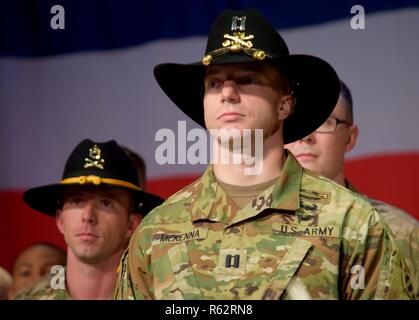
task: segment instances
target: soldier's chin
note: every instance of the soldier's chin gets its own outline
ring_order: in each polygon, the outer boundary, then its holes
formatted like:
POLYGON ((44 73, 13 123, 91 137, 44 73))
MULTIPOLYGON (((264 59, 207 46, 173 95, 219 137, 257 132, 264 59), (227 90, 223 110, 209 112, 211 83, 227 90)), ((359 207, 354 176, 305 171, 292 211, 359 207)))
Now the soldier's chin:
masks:
POLYGON ((101 262, 102 262, 103 258, 102 255, 99 254, 94 252, 76 252, 75 255, 77 259, 86 264, 97 264, 101 262))
POLYGON ((80 257, 79 260, 84 263, 86 264, 93 265, 98 264, 102 262, 102 259, 98 257, 80 257))

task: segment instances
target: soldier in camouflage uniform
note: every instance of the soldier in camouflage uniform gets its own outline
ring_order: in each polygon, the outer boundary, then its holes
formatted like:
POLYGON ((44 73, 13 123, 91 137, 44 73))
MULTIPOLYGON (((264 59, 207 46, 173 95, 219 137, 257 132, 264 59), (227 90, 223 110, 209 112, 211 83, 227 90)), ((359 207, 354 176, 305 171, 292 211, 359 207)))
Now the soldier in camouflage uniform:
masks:
POLYGON ((410 277, 392 236, 375 209, 361 197, 327 179, 302 168, 293 155, 284 151, 283 144, 298 140, 313 131, 327 119, 336 104, 339 94, 339 80, 333 68, 323 60, 312 56, 290 55, 284 41, 274 28, 255 10, 237 11, 224 11, 212 26, 203 62, 188 65, 164 64, 157 66, 154 71, 157 81, 167 95, 191 118, 208 129, 238 130, 244 134, 244 129, 252 129, 253 150, 257 150, 256 129, 263 129, 263 165, 257 174, 246 174, 247 163, 215 163, 209 166, 201 178, 178 192, 150 213, 137 228, 121 261, 119 279, 115 294, 116 299, 407 299, 413 298, 410 277))
POLYGON ((130 238, 141 218, 140 214, 146 214, 153 208, 162 202, 162 198, 143 191, 139 186, 137 170, 124 150, 114 141, 98 143, 86 139, 79 143, 68 158, 62 180, 57 184, 33 188, 24 193, 24 201, 32 208, 51 216, 56 216, 57 227, 64 236, 68 247, 67 264, 66 268, 53 266, 50 273, 34 284, 18 293, 14 299, 48 300, 79 299, 101 300, 111 299, 114 292, 117 275, 117 266, 130 238))
POLYGON ((73 300, 69 293, 67 286, 61 287, 58 284, 60 279, 54 279, 54 274, 48 273, 38 281, 22 290, 17 293, 13 299, 16 300, 73 300), (51 283, 55 283, 58 285, 56 286, 51 283))
MULTIPOLYGON (((302 139, 286 146, 297 158, 305 168, 312 170, 327 177, 357 193, 355 187, 344 177, 344 154, 355 147, 358 133, 358 128, 353 122, 353 108, 351 92, 344 82, 341 81, 341 93, 337 104, 330 118, 313 133, 302 139)), ((380 201, 368 197, 363 195, 378 211, 388 225, 395 236, 398 245, 405 260, 411 274, 416 296, 418 296, 419 284, 419 222, 412 216, 400 209, 380 201)))
POLYGON ((49 243, 41 243, 43 242, 30 245, 21 251, 15 260, 12 271, 13 279, 13 284, 9 292, 9 299, 13 299, 15 294, 24 288, 38 281, 43 277, 50 272, 52 266, 57 265, 66 265, 66 252, 61 248, 49 243))

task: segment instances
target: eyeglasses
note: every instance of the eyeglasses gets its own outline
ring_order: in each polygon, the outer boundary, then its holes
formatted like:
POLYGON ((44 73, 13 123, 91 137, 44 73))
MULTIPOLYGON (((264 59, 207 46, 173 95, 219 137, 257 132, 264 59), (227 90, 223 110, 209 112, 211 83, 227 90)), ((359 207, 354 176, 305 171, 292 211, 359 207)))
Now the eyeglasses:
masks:
POLYGON ((331 133, 335 131, 336 131, 338 125, 341 124, 345 124, 350 125, 352 124, 348 121, 339 119, 332 116, 331 116, 316 130, 314 131, 317 133, 331 133))

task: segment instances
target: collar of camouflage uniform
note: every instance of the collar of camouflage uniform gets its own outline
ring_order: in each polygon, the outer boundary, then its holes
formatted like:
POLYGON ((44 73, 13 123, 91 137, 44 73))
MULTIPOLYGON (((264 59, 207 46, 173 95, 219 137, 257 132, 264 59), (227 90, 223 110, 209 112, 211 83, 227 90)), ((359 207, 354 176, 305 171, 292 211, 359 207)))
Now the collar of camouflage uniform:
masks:
MULTIPOLYGON (((280 175, 276 183, 265 191, 253 201, 240 210, 240 213, 229 224, 233 224, 251 217, 259 213, 263 210, 269 208, 288 211, 293 214, 299 207, 300 182, 302 177, 303 169, 292 154, 288 153, 287 157, 280 175)), ((219 187, 213 171, 212 166, 209 166, 203 175, 200 179, 199 189, 197 194, 194 198, 193 205, 191 209, 192 219, 193 222, 204 219, 215 221, 219 221, 219 217, 209 217, 211 209, 214 204, 227 201, 225 192, 217 192, 219 187)))

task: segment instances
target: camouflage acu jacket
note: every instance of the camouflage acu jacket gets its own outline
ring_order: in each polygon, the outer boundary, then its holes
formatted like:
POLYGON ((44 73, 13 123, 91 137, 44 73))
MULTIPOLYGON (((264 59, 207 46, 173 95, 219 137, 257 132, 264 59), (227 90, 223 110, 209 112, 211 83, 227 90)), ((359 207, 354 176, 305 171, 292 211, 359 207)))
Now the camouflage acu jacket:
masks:
POLYGON ((288 156, 277 182, 240 210, 218 185, 210 165, 200 179, 175 194, 145 217, 131 239, 130 244, 121 261, 119 278, 115 294, 115 299, 352 299, 409 299, 413 297, 411 282, 406 266, 392 236, 374 208, 363 198, 336 184, 303 169, 292 155, 288 156))
MULTIPOLYGON (((367 196, 363 195, 378 211, 393 233, 402 255, 405 260, 411 275, 416 298, 419 298, 419 221, 405 211, 391 205, 375 199, 368 198, 367 196)), ((348 181, 345 182, 351 191, 358 192, 352 184, 348 181)))
POLYGON ((34 284, 18 292, 14 298, 16 300, 71 300, 70 296, 66 289, 53 289, 51 286, 51 281, 52 275, 48 274, 34 284))

